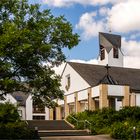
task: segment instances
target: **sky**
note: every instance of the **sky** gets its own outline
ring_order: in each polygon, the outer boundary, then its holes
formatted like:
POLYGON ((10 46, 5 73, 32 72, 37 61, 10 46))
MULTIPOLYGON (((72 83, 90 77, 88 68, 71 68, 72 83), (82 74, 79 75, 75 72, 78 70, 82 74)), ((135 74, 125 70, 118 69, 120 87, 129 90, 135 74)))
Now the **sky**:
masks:
MULTIPOLYGON (((74 33, 78 33, 80 36, 80 40, 81 40, 77 46, 70 50, 66 49, 63 50, 65 55, 66 55, 67 61, 81 62, 88 63, 97 64, 97 59, 99 52, 99 47, 98 36, 99 32, 107 32, 107 34, 110 30, 112 34, 118 34, 122 36, 122 51, 124 55, 124 67, 140 68, 140 7, 140 0, 29 0, 30 3, 37 3, 41 4, 41 9, 50 9, 52 13, 55 17, 62 15, 72 24, 73 30, 74 33)), ((61 71, 64 64, 60 67, 56 69, 57 73, 61 71)))

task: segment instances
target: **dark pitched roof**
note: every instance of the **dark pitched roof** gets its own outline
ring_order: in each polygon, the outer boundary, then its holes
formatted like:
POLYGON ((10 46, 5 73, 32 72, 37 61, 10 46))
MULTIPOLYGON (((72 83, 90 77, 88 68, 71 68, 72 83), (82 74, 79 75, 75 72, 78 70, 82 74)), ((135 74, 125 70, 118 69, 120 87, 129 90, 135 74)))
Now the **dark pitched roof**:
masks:
POLYGON ((118 82, 113 79, 110 75, 106 74, 99 82, 99 84, 105 84, 118 85, 118 82))
POLYGON ((22 91, 18 91, 10 94, 16 99, 16 101, 20 104, 18 105, 25 106, 26 105, 26 101, 29 95, 28 93, 20 92, 22 91))
MULTIPOLYGON (((132 91, 133 90, 139 92, 140 90, 140 69, 125 68, 119 67, 111 67, 109 70, 109 74, 114 81, 117 82, 118 85, 129 85, 132 91)), ((91 86, 95 86, 99 84, 101 80, 103 81, 103 79, 107 73, 106 70, 105 66, 89 64, 76 63, 72 62, 68 62, 68 63, 84 80, 91 86)), ((106 80, 107 79, 104 79, 105 82, 106 80)))

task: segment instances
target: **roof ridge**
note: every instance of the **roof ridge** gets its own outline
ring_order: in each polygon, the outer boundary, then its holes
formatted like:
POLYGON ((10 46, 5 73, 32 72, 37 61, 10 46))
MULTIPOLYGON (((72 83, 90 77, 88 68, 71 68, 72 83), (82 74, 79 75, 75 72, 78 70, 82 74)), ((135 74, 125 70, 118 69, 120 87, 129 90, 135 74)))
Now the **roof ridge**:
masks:
MULTIPOLYGON (((71 64, 75 64, 88 65, 94 66, 105 67, 107 65, 103 65, 95 64, 87 63, 73 62, 70 61, 66 63, 71 64)), ((127 69, 140 70, 139 68, 135 68, 123 67, 113 66, 109 66, 112 68, 116 68, 127 69)))

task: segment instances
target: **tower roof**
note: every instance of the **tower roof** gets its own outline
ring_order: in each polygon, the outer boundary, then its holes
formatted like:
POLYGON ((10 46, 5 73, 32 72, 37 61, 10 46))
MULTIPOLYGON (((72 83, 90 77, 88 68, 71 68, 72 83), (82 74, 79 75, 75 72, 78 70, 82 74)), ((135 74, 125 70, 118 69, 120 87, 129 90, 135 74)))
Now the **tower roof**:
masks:
POLYGON ((120 50, 121 46, 121 36, 119 35, 115 35, 113 34, 100 32, 99 35, 99 41, 100 45, 104 46, 108 53, 109 51, 110 53, 110 50, 114 47, 119 48, 120 50))

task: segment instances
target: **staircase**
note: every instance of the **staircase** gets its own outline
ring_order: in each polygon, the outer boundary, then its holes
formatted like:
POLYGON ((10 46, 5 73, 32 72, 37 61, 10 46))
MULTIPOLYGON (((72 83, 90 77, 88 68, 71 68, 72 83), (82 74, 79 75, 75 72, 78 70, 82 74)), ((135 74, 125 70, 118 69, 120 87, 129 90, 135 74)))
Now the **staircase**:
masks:
POLYGON ((64 120, 44 120, 46 121, 42 120, 33 120, 31 121, 27 121, 29 126, 29 128, 34 129, 36 128, 34 127, 38 127, 39 136, 42 137, 58 136, 82 136, 89 135, 89 133, 85 130, 76 130, 68 123, 64 120))

